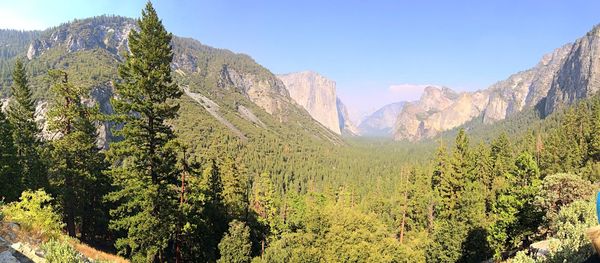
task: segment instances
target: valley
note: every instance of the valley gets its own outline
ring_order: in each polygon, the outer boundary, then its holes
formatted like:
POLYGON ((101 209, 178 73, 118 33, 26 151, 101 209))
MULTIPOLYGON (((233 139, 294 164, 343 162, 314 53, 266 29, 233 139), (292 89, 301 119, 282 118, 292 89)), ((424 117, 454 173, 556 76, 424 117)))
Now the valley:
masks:
POLYGON ((583 262, 597 256, 585 232, 598 225, 593 199, 600 188, 600 55, 600 27, 542 57, 535 67, 509 76, 485 89, 457 92, 445 86, 429 85, 417 101, 400 101, 383 106, 358 123, 353 123, 335 80, 314 71, 275 74, 248 55, 208 46, 195 39, 175 36, 163 24, 151 2, 147 3, 139 19, 114 16, 84 17, 40 31, 0 29, 0 233, 0 259, 11 262, 18 242, 51 262, 347 262, 583 262), (552 241, 552 247, 533 251, 533 244, 552 241))

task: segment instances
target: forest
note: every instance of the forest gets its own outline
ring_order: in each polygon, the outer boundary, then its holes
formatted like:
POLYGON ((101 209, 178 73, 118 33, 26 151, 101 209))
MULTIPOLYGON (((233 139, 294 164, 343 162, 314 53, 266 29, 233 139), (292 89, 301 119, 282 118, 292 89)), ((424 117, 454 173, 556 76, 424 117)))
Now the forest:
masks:
MULTIPOLYGON (((10 99, 0 112, 0 218, 4 222, 16 222, 23 229, 40 237, 48 262, 84 262, 75 249, 79 242, 134 262, 483 262, 583 262, 594 253, 585 230, 597 225, 594 198, 600 186, 600 96, 587 98, 543 118, 533 109, 493 125, 471 123, 421 143, 395 142, 379 139, 345 138, 329 143, 285 127, 243 139, 233 136, 190 98, 183 94, 183 86, 196 82, 198 89, 218 84, 217 76, 186 77, 171 71, 173 35, 167 31, 149 2, 138 22, 140 30, 129 34, 129 52, 115 71, 101 68, 89 74, 78 74, 79 69, 95 68, 75 57, 62 67, 51 68, 42 61, 10 59, 10 65, 0 64, 0 71, 10 71, 10 99), (92 75, 97 79, 113 81, 116 95, 110 100, 116 114, 105 114, 89 100, 91 91, 86 79, 92 75), (104 122, 112 123, 114 138, 106 148, 99 144, 97 127, 104 122), (532 243, 551 239, 553 250, 542 257, 526 250, 532 243), (49 99, 45 126, 36 121, 36 102, 43 95, 49 99), (32 81, 29 76, 43 70, 44 77, 32 81), (52 134, 47 140, 42 133, 52 134)), ((19 40, 26 43, 38 32, 19 40)), ((231 104, 236 103, 236 95, 230 95, 231 104)), ((87 51, 81 57, 98 51, 87 51)))

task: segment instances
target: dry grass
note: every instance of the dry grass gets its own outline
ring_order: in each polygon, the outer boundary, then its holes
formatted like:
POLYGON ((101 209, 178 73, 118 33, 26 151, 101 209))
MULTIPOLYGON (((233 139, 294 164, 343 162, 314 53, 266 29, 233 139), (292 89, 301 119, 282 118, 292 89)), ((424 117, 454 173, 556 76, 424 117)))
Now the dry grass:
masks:
POLYGON ((82 243, 73 240, 72 239, 71 244, 75 249, 88 258, 95 260, 107 261, 117 263, 129 263, 129 261, 121 257, 101 251, 82 243))

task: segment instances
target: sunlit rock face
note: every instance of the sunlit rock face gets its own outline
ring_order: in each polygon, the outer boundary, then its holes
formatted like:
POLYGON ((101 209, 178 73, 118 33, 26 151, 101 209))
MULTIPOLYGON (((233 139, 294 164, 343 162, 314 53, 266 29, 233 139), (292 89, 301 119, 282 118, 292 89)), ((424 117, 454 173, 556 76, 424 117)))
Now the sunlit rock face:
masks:
POLYGON ((277 76, 284 84, 293 100, 307 110, 312 117, 330 130, 337 134, 341 134, 337 104, 336 87, 336 83, 312 71, 306 71, 281 75, 277 76))
POLYGON ((397 117, 393 132, 394 139, 413 141, 434 137, 441 132, 460 126, 477 117, 482 117, 483 123, 492 123, 506 118, 525 109, 534 107, 543 101, 550 92, 552 87, 556 86, 557 79, 562 73, 573 48, 573 44, 567 44, 544 56, 535 67, 512 75, 505 80, 496 83, 486 89, 473 92, 456 93, 448 88, 437 87, 433 86, 426 88, 424 93, 418 101, 407 103, 397 117))

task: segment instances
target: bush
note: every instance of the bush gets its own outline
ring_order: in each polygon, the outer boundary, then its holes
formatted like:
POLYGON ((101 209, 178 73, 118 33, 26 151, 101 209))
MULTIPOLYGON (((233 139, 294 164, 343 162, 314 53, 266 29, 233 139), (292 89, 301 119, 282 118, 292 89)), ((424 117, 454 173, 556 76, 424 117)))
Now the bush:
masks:
POLYGON ((515 257, 508 261, 511 263, 536 263, 536 260, 527 255, 525 251, 521 251, 517 253, 515 257))
POLYGON ((594 203, 587 201, 576 201, 571 204, 561 209, 551 227, 556 234, 554 237, 558 240, 552 249, 547 262, 583 262, 594 253, 592 246, 586 234, 587 230, 591 227, 597 225, 594 203))
POLYGON ((65 262, 74 263, 85 262, 77 251, 68 243, 59 241, 55 239, 52 239, 47 242, 43 243, 41 247, 44 251, 45 255, 44 255, 48 263, 67 263, 65 262))
POLYGON ((25 191, 21 194, 20 201, 10 203, 3 207, 2 211, 7 220, 13 221, 18 223, 25 229, 35 231, 47 236, 52 237, 59 235, 63 226, 60 215, 56 211, 55 207, 50 203, 53 199, 51 196, 42 190, 38 190, 36 191, 25 191))
POLYGON ((540 192, 536 199, 536 204, 546 211, 547 220, 553 221, 561 208, 575 201, 586 199, 594 193, 592 185, 589 181, 583 179, 578 176, 573 174, 560 173, 548 176, 543 180, 543 184, 540 192))

